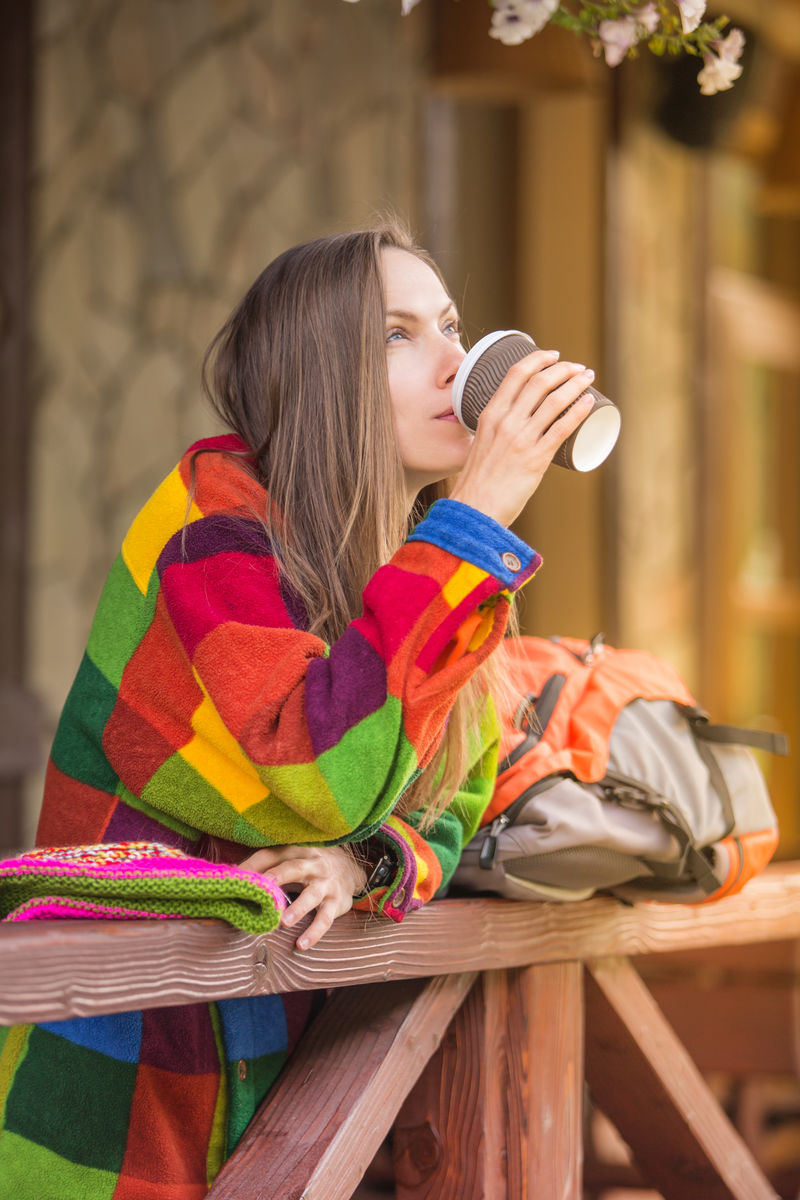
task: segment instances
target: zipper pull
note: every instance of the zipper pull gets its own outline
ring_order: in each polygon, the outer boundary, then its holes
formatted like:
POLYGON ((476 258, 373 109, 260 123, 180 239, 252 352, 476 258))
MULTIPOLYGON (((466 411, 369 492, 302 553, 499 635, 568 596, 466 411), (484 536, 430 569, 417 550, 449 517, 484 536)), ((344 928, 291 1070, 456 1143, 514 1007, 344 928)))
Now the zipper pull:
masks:
POLYGON ((509 823, 510 819, 506 813, 501 813, 492 823, 481 847, 479 858, 479 868, 490 871, 493 867, 497 851, 498 836, 509 823))
POLYGON ((604 641, 606 635, 602 632, 598 632, 591 640, 587 649, 581 657, 581 661, 586 665, 590 665, 594 660, 595 657, 605 649, 604 641))

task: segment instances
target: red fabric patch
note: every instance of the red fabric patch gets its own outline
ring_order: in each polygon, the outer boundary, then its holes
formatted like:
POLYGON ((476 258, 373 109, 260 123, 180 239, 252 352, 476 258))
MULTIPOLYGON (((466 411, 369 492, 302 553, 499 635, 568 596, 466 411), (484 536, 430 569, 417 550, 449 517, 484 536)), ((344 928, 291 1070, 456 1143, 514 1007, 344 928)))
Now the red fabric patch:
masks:
POLYGON ((137 712, 119 698, 106 725, 103 735, 103 747, 110 762, 124 783, 135 795, 139 795, 156 771, 177 750, 137 712))
POLYGON ((293 629, 262 629, 254 626, 230 625, 213 630, 198 648, 195 665, 224 722, 254 762, 283 764, 313 761, 315 757, 309 738, 304 711, 305 677, 309 661, 321 655, 324 645, 320 639, 293 629))
POLYGON ((37 844, 55 846, 85 842, 92 843, 101 842, 118 801, 117 797, 78 781, 62 772, 49 759, 46 772, 44 791, 44 800, 36 836, 37 844))
MULTIPOLYGON (((194 459, 194 503, 205 514, 221 511, 229 511, 243 505, 260 515, 264 510, 265 502, 264 488, 247 472, 244 464, 252 460, 245 444, 237 435, 230 434, 202 440, 191 447, 180 463, 180 474, 185 487, 189 490, 191 485, 192 461, 193 453, 197 450, 205 450, 194 459), (238 459, 241 451, 247 451, 247 458, 241 460, 243 465, 239 468, 236 461, 227 454, 207 451, 225 451, 235 453, 238 459)), ((244 515, 254 515, 250 512, 244 515)))
POLYGON ((193 736, 191 716, 203 700, 202 692, 193 676, 187 656, 176 635, 169 618, 163 596, 158 594, 154 619, 125 668, 119 690, 119 701, 141 714, 174 750, 188 743, 193 736))
POLYGON ((114 1193, 114 1200, 143 1200, 147 1196, 157 1200, 193 1200, 206 1194, 206 1161, 220 1079, 218 1073, 182 1075, 140 1063, 132 1103, 127 1144, 119 1182, 114 1193))
POLYGON ((174 563, 163 569, 161 579, 162 590, 172 622, 190 658, 194 659, 197 648, 207 634, 222 624, 232 623, 284 628, 292 625, 280 592, 274 559, 267 557, 237 552, 221 552, 189 562, 174 563))
POLYGON ((372 577, 364 592, 365 615, 352 623, 389 665, 421 615, 440 592, 440 585, 435 579, 387 564, 372 577), (376 611, 379 615, 379 622, 374 615, 376 611))

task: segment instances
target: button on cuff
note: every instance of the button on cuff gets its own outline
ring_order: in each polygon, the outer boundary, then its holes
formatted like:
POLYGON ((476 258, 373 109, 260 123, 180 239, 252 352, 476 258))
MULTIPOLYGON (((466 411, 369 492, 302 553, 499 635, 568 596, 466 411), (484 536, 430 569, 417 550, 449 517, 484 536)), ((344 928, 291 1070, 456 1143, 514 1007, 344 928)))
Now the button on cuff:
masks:
POLYGON ((506 569, 512 572, 518 572, 521 568, 521 562, 518 556, 512 552, 508 551, 501 554, 501 560, 506 569))

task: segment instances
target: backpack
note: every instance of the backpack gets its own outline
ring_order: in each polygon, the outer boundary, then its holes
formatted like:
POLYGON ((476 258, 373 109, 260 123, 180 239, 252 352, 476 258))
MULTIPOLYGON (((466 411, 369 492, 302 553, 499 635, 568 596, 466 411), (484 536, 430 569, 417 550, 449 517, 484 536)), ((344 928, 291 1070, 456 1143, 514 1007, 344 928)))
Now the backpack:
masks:
POLYGON ((748 746, 780 754, 788 753, 787 739, 781 734, 711 724, 672 665, 643 651, 618 649, 605 645, 600 634, 590 642, 567 638, 543 639, 528 637, 507 640, 501 649, 520 705, 502 715, 501 759, 494 794, 478 832, 466 846, 452 883, 456 889, 530 900, 578 900, 602 890, 624 898, 694 903, 735 893, 771 859, 778 842, 777 822, 761 772, 748 746))

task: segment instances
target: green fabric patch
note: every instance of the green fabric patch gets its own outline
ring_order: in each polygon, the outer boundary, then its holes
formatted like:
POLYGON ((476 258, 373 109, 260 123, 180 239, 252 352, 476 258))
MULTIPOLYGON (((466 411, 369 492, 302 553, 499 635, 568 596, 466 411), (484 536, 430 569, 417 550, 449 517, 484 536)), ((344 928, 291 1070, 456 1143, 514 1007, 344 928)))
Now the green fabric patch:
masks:
POLYGON ((0 1178, 4 1187, 3 1195, 12 1200, 112 1200, 117 1181, 117 1174, 74 1163, 44 1147, 6 1130, 0 1133, 0 1178))
POLYGON ((237 814, 226 798, 181 756, 176 752, 159 767, 142 790, 141 799, 155 809, 160 820, 166 815, 178 820, 190 810, 196 829, 226 839, 235 840, 234 827, 237 814))
POLYGON ((246 1076, 244 1081, 240 1080, 238 1072, 238 1061, 226 1063, 226 1078, 229 1097, 227 1154, 232 1153, 260 1103, 277 1077, 287 1058, 286 1051, 277 1051, 252 1059, 244 1060, 246 1067, 246 1076))
POLYGON ((270 795, 252 805, 238 815, 234 829, 234 839, 248 846, 257 846, 327 841, 346 836, 350 831, 349 825, 341 815, 337 801, 315 762, 260 768, 260 774, 270 788, 270 795))
POLYGON ((109 764, 102 747, 102 735, 117 698, 117 691, 85 653, 62 712, 51 753, 55 766, 67 776, 114 795, 118 777, 109 764))
POLYGON ((184 823, 177 818, 164 813, 130 791, 120 780, 115 790, 116 795, 126 804, 147 816, 158 823, 174 831, 193 842, 197 842, 199 835, 198 829, 184 823))
POLYGON ((98 668, 115 688, 119 688, 125 667, 152 622, 159 585, 158 572, 152 572, 147 595, 143 597, 121 555, 118 555, 109 573, 100 598, 87 645, 87 653, 98 668))
POLYGON ((397 697, 389 696, 380 710, 367 716, 342 736, 337 745, 324 752, 317 760, 320 770, 327 781, 349 828, 354 830, 388 812, 407 785, 417 765, 414 748, 403 733, 402 703, 397 697), (388 771, 386 765, 394 749, 393 760, 388 771))
POLYGON ((122 1166, 131 1106, 138 1064, 120 1061, 35 1026, 30 1034, 28 1053, 16 1072, 6 1108, 6 1125, 9 1131, 49 1149, 73 1163, 103 1171, 119 1172, 122 1166))

